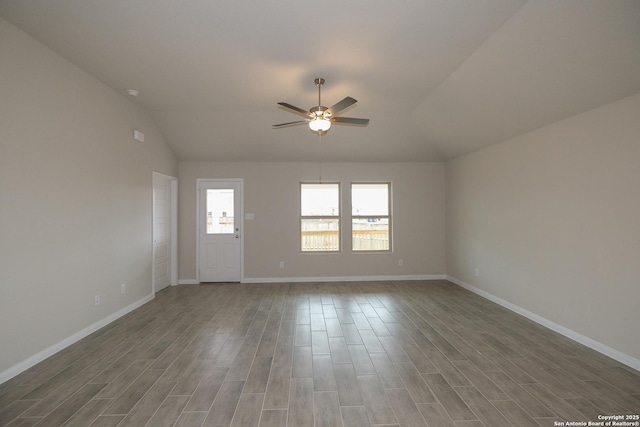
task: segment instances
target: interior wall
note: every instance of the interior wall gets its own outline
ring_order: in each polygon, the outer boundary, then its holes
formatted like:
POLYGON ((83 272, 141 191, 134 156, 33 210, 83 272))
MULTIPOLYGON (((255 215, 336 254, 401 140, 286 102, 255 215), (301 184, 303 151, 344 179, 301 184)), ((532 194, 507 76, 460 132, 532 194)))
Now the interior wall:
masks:
POLYGON ((638 338, 640 287, 640 93, 614 103, 584 113, 502 143, 450 161, 446 164, 447 198, 447 273, 454 278, 633 358, 640 364, 640 342, 638 338))
POLYGON ((177 177, 177 162, 148 115, 125 98, 0 18, 0 151, 0 349, 0 378, 10 375, 17 365, 140 300, 151 295, 151 263, 152 169, 177 177), (145 133, 145 143, 131 139, 134 128, 145 133), (100 305, 94 306, 94 295, 101 295, 100 305), (127 287, 126 294, 120 295, 120 286, 123 282, 127 287))
POLYGON ((245 220, 244 241, 244 279, 248 281, 278 278, 315 278, 443 275, 445 271, 444 165, 440 163, 268 163, 233 163, 181 162, 179 166, 179 275, 182 283, 196 281, 196 179, 201 178, 244 178, 244 213, 254 213, 254 220, 245 220), (393 204, 393 253, 352 253, 346 226, 350 227, 348 207, 349 188, 351 181, 392 181, 393 204), (300 249, 299 224, 300 219, 299 182, 304 181, 318 181, 321 175, 324 182, 340 182, 342 191, 343 232, 341 253, 302 253, 300 249), (281 261, 285 262, 285 269, 278 268, 281 261), (402 258, 403 266, 397 264, 402 258))

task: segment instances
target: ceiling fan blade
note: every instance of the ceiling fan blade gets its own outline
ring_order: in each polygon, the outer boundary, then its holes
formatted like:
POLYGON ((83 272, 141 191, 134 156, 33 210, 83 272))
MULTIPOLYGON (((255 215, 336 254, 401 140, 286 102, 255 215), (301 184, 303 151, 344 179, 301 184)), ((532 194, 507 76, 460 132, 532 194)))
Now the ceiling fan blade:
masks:
POLYGON ((342 111, 357 102, 357 100, 351 97, 346 97, 340 101, 328 109, 328 110, 332 116, 336 116, 337 115, 342 111))
POLYGON ((340 117, 331 117, 331 122, 342 124, 362 125, 366 125, 369 123, 369 119, 358 118, 340 117))
POLYGON ((306 124, 310 121, 308 120, 303 120, 301 121, 297 121, 284 123, 272 125, 273 128, 281 128, 286 127, 299 125, 304 124, 306 124))
POLYGON ((292 112, 308 117, 310 116, 310 112, 308 111, 284 102, 278 102, 278 106, 279 105, 291 111, 292 112))

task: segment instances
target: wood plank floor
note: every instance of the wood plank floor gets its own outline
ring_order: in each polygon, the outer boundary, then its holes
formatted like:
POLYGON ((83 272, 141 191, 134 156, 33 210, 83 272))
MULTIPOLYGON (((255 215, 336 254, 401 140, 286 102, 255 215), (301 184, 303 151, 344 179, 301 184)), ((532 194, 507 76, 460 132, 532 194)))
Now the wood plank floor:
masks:
POLYGON ((640 373, 557 334, 446 281, 193 285, 165 289, 152 301, 0 386, 0 426, 163 426, 302 427, 427 426, 438 427, 553 426, 555 422, 598 420, 598 415, 640 414, 640 373))

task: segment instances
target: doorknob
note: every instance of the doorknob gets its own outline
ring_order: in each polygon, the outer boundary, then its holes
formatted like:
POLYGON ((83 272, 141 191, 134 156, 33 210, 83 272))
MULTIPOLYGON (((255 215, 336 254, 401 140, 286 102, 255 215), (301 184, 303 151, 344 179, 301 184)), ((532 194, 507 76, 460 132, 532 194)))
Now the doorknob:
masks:
POLYGON ((240 237, 238 233, 237 235, 236 233, 235 238, 239 238, 240 237))

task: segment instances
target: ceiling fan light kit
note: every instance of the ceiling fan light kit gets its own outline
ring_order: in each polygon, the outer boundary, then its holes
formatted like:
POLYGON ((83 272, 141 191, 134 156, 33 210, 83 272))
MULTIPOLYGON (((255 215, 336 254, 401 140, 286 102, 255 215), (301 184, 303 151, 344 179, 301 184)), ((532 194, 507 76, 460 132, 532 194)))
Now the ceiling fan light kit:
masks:
POLYGON ((329 130, 331 126, 331 121, 327 119, 321 118, 317 118, 312 120, 309 122, 309 127, 312 131, 317 132, 325 132, 329 130))
POLYGON ((357 102, 354 98, 346 97, 331 107, 328 108, 321 105, 321 88, 325 81, 323 78, 317 78, 313 81, 318 88, 318 105, 312 108, 307 111, 303 109, 281 101, 277 104, 292 112, 303 116, 307 118, 304 120, 273 125, 274 129, 304 124, 308 124, 310 130, 320 135, 325 134, 331 127, 332 123, 365 126, 369 123, 369 119, 341 117, 338 116, 340 112, 353 105, 357 102))

